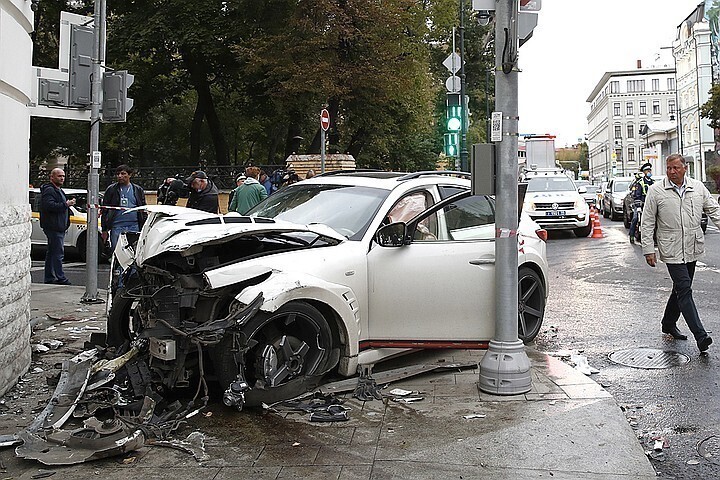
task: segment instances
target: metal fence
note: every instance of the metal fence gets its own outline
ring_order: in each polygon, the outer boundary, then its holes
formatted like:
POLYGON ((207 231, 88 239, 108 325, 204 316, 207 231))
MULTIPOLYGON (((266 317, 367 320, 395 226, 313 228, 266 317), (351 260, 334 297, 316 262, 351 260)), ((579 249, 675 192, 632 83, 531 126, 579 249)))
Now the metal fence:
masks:
MULTIPOLYGON (((166 178, 173 177, 184 179, 199 168, 191 166, 173 166, 169 167, 141 167, 136 169, 132 181, 147 191, 154 191, 163 183, 166 178)), ((244 172, 245 166, 209 166, 203 169, 220 190, 229 190, 236 187, 235 179, 244 172)), ((87 188, 88 180, 88 167, 77 168, 68 165, 64 167, 66 176, 64 186, 68 188, 87 188)), ((108 186, 116 181, 115 167, 106 167, 99 170, 100 180, 100 191, 104 191, 108 186)), ((29 183, 36 188, 49 181, 49 170, 41 169, 31 169, 29 183)), ((257 165, 269 175, 277 169, 284 168, 284 165, 257 165)))

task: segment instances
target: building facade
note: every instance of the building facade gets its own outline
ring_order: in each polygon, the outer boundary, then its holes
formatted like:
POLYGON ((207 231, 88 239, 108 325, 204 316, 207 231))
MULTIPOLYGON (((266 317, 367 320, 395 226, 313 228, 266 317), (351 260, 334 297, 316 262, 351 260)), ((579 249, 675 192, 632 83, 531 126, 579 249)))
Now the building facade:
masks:
MULTIPOLYGON (((677 108, 675 68, 671 65, 653 66, 649 68, 643 68, 639 60, 636 69, 632 70, 606 72, 594 88, 587 100, 590 105, 587 140, 589 152, 589 173, 590 179, 597 182, 606 180, 614 176, 623 176, 632 175, 646 161, 661 158, 673 148, 672 137, 651 144, 646 134, 655 125, 665 125, 676 120, 677 108)), ((654 165, 656 169, 662 166, 654 165)))
POLYGON ((30 34, 33 30, 33 13, 30 0, 0 0, 0 157, 4 178, 3 187, 0 191, 0 203, 3 207, 0 211, 0 268, 4 272, 0 279, 0 366, 0 395, 13 386, 18 377, 26 371, 31 360, 29 319, 30 311, 30 250, 31 214, 28 198, 30 117, 29 107, 31 96, 31 73, 32 44, 30 34))
POLYGON ((673 54, 675 58, 678 96, 680 151, 689 162, 692 176, 703 181, 707 180, 707 167, 713 163, 717 163, 717 154, 715 144, 715 132, 709 125, 709 119, 700 118, 700 108, 709 100, 709 92, 713 84, 713 77, 720 74, 712 69, 717 57, 717 45, 713 45, 712 37, 718 33, 713 34, 708 16, 713 7, 717 0, 708 0, 705 4, 701 4, 678 26, 676 39, 673 43, 673 54))

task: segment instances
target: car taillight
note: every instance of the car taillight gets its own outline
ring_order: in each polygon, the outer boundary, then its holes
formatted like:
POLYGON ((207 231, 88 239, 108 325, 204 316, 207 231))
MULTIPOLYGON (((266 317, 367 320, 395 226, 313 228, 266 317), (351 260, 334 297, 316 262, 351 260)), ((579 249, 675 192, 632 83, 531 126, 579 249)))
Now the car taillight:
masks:
POLYGON ((536 234, 542 241, 547 242, 548 234, 547 230, 543 229, 537 229, 535 232, 536 234))

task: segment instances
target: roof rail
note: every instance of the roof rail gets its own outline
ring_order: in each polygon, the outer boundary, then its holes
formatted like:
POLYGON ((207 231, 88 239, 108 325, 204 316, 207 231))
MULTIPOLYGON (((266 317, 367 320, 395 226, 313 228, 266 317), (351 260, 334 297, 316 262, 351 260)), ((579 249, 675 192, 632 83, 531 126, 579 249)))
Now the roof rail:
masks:
POLYGON ((314 176, 330 176, 347 174, 352 173, 375 172, 382 172, 385 170, 375 169, 355 169, 351 170, 339 170, 327 171, 323 173, 314 176))
POLYGON ((423 176, 436 175, 454 176, 462 178, 471 179, 471 174, 467 172, 453 171, 444 170, 442 171, 422 171, 410 173, 397 178, 396 181, 402 181, 419 178, 423 176))

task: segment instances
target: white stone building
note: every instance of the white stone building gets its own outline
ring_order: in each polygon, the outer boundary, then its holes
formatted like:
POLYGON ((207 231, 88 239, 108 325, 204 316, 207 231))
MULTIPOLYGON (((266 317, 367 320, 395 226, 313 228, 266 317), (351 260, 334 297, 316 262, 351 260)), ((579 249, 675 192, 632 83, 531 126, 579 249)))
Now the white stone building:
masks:
POLYGON ((690 161, 691 175, 700 180, 705 181, 708 155, 715 155, 715 135, 713 130, 708 124, 710 120, 700 118, 700 107, 709 100, 709 92, 713 83, 713 60, 712 33, 706 12, 714 2, 710 0, 700 5, 677 27, 677 35, 672 47, 676 63, 679 119, 680 152, 690 161))
POLYGON ((33 30, 33 13, 30 0, 0 0, 0 165, 2 165, 4 180, 0 195, 0 264, 3 273, 0 277, 0 367, 0 394, 5 392, 29 366, 31 355, 29 339, 30 289, 30 235, 31 229, 28 196, 30 117, 28 106, 31 98, 31 73, 32 44, 30 34, 33 30))
MULTIPOLYGON (((643 134, 655 124, 665 124, 676 118, 676 106, 675 71, 671 61, 664 65, 658 58, 659 65, 643 68, 640 59, 635 70, 615 71, 606 72, 586 100, 590 105, 587 140, 589 149, 590 178, 599 181, 615 176, 632 175, 646 161, 665 156, 676 147, 671 137, 662 142, 651 144, 643 134)), ((656 170, 661 165, 654 165, 656 170)))

